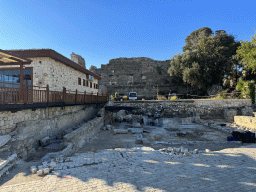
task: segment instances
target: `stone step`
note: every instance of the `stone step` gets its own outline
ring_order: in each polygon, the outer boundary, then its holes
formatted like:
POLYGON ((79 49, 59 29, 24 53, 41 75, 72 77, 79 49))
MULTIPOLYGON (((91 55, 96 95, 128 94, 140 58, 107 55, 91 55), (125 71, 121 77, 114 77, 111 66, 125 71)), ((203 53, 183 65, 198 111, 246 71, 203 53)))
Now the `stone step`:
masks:
POLYGON ((10 149, 12 147, 10 146, 6 145, 0 148, 0 153, 1 153, 10 149))
POLYGON ((13 154, 6 160, 2 160, 0 163, 0 178, 9 170, 11 169, 17 156, 17 154, 13 154))
POLYGON ((11 138, 11 136, 9 135, 2 135, 4 136, 0 136, 0 147, 4 146, 11 138))

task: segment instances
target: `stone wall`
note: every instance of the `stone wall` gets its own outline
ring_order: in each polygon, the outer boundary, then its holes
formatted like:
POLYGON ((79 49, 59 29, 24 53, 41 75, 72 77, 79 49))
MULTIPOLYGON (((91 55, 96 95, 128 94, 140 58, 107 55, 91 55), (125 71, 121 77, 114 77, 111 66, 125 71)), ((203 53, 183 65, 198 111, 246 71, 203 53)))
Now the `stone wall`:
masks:
MULTIPOLYGON (((47 83, 49 86, 50 91, 63 91, 63 87, 66 87, 67 91, 69 90, 74 91, 77 89, 80 93, 85 91, 89 93, 94 92, 92 93, 97 93, 98 89, 91 88, 86 86, 87 85, 83 86, 83 79, 87 80, 86 79, 86 74, 67 66, 64 64, 51 58, 47 57, 38 57, 34 58, 28 58, 32 60, 33 60, 31 64, 32 65, 24 65, 28 67, 33 67, 33 85, 36 86, 46 87, 47 83), (82 78, 81 79, 81 85, 78 85, 78 77, 82 78)), ((88 80, 93 83, 98 84, 98 80, 94 78, 92 79, 94 80, 88 80)), ((20 66, 0 66, 0 68, 3 68, 18 67, 20 66)), ((35 88, 33 89, 37 89, 39 88, 35 88)), ((46 89, 41 89, 44 90, 46 89)))
POLYGON ((16 135, 12 139, 12 147, 16 150, 17 154, 25 159, 27 158, 27 155, 33 153, 38 145, 39 140, 45 137, 50 136, 48 137, 53 138, 57 135, 63 132, 68 128, 72 127, 81 122, 89 120, 96 116, 97 113, 103 105, 97 105, 92 105, 71 106, 67 106, 63 110, 58 107, 54 107, 46 109, 42 109, 34 111, 28 110, 27 115, 28 119, 22 122, 17 123, 15 130, 16 135), (35 116, 32 114, 38 114, 35 116))
POLYGON ((87 141, 91 138, 95 136, 100 130, 104 125, 104 117, 97 117, 90 121, 80 128, 64 136, 64 144, 67 146, 70 142, 72 145, 72 149, 81 148, 85 143, 87 141))
MULTIPOLYGON (((100 69, 96 69, 96 74, 100 74, 102 78, 99 82, 99 85, 103 85, 107 87, 108 94, 113 94, 117 92, 121 94, 129 94, 129 92, 137 92, 138 96, 147 99, 151 99, 157 95, 157 89, 159 93, 160 92, 165 92, 166 94, 170 92, 170 90, 176 90, 179 94, 187 93, 187 87, 178 84, 167 72, 170 65, 170 60, 159 61, 144 57, 137 57, 133 58, 124 58, 110 59, 109 64, 103 65, 102 64, 100 69)), ((188 91, 190 92, 190 88, 188 91)))
POLYGON ((217 118, 229 120, 234 120, 234 115, 251 115, 253 111, 251 107, 251 99, 227 99, 225 100, 189 100, 167 101, 136 101, 118 102, 114 102, 114 105, 119 106, 137 107, 139 113, 144 113, 151 112, 153 113, 160 110, 160 103, 164 108, 164 112, 166 116, 173 117, 188 117, 193 116, 200 115, 200 118, 211 119, 217 118))
MULTIPOLYGON (((55 117, 59 116, 59 118, 63 118, 66 114, 71 114, 75 113, 79 111, 82 111, 81 116, 83 112, 83 109, 88 109, 88 107, 90 108, 89 112, 90 111, 94 108, 95 104, 90 107, 90 105, 78 105, 74 106, 65 106, 62 110, 62 107, 57 107, 39 108, 34 111, 31 110, 33 109, 24 109, 24 110, 12 113, 11 111, 1 111, 0 114, 0 134, 4 134, 9 133, 17 128, 18 124, 23 122, 26 121, 34 121, 42 119, 51 119, 55 117)), ((69 119, 64 118, 63 121, 73 121, 73 118, 69 119)))

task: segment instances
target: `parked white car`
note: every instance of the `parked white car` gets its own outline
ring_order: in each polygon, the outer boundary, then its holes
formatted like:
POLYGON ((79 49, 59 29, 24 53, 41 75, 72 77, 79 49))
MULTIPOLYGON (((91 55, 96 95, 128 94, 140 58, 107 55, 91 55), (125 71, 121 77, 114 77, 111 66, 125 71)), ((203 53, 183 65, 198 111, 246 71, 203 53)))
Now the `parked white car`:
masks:
POLYGON ((129 100, 137 100, 137 93, 135 92, 130 92, 129 95, 129 100))

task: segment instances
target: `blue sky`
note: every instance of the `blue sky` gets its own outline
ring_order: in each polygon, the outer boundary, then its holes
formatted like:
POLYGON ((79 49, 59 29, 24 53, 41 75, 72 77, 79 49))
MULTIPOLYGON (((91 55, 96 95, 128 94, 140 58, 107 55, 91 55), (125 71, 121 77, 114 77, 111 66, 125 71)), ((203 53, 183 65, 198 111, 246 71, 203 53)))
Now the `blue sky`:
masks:
POLYGON ((0 49, 15 49, 50 48, 69 58, 72 52, 81 55, 85 60, 88 69, 92 64, 98 67, 102 64, 107 64, 110 59, 121 57, 148 57, 157 60, 166 60, 171 58, 178 53, 182 53, 182 48, 185 44, 185 38, 193 31, 203 27, 210 27, 213 31, 220 30, 225 30, 227 33, 235 36, 236 40, 244 40, 251 41, 250 36, 253 36, 256 28, 255 0, 175 0, 82 0, 0 0, 0 49))

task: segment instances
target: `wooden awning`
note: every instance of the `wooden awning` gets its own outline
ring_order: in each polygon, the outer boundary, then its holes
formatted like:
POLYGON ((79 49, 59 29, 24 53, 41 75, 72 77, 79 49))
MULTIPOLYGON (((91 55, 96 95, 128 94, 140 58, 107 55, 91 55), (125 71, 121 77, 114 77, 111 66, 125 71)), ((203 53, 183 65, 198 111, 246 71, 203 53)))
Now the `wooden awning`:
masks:
POLYGON ((0 65, 12 65, 31 64, 32 60, 25 58, 23 58, 15 54, 8 52, 5 51, 0 49, 0 65))

